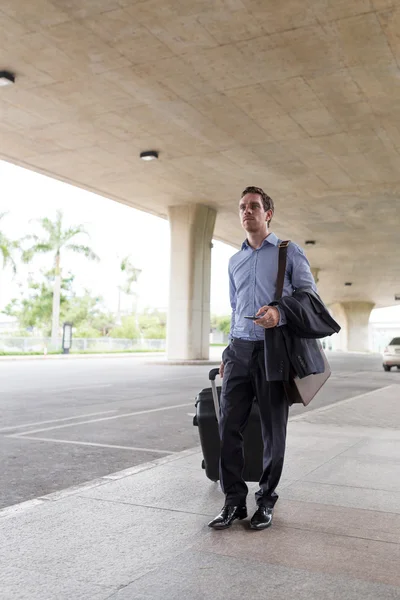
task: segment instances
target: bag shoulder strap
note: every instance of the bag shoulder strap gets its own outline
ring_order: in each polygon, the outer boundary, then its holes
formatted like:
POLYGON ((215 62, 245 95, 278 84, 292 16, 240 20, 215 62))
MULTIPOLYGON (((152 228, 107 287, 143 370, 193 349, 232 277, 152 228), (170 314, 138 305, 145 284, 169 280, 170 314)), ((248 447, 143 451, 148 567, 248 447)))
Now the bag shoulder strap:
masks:
POLYGON ((283 289, 284 283, 284 278, 286 269, 287 255, 287 249, 291 240, 288 240, 280 242, 279 247, 279 253, 278 274, 277 278, 275 300, 276 302, 280 300, 282 296, 283 289))

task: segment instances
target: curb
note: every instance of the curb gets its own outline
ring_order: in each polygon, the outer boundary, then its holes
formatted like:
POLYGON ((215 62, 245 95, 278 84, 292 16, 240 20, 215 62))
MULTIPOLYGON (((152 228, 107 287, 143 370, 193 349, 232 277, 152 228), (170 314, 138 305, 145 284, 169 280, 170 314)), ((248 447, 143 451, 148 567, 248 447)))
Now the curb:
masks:
POLYGON ((66 361, 71 360, 97 359, 112 358, 116 359, 121 358, 132 358, 149 359, 149 364, 162 366, 169 365, 179 365, 183 366, 192 365, 210 365, 219 366, 221 359, 200 359, 176 360, 160 359, 160 355, 165 357, 165 353, 155 353, 151 352, 139 353, 115 353, 75 354, 38 355, 30 355, 0 356, 0 362, 19 361, 32 360, 47 361, 62 360, 66 361), (160 360, 153 360, 158 358, 160 360))
POLYGON ((77 494, 81 492, 101 486, 106 484, 162 465, 171 463, 201 451, 201 446, 194 447, 174 454, 141 464, 119 471, 58 491, 26 501, 5 507, 0 510, 0 519, 10 517, 21 514, 50 502, 55 502, 77 494))
POLYGON ((306 420, 312 416, 327 411, 332 410, 343 405, 378 392, 391 388, 395 384, 388 384, 390 385, 383 386, 358 395, 343 399, 333 403, 319 407, 319 408, 309 410, 303 413, 289 417, 288 422, 295 422, 299 421, 306 420))

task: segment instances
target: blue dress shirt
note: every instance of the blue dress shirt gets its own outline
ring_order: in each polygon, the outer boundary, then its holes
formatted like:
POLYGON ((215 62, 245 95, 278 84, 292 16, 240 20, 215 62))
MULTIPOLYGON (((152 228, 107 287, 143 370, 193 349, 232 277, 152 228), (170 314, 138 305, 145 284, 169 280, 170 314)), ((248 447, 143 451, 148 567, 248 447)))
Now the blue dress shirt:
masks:
MULTIPOLYGON (((279 240, 274 233, 270 233, 263 242, 260 248, 254 249, 248 245, 247 239, 242 245, 241 250, 230 258, 229 267, 230 300, 232 311, 230 338, 237 338, 254 341, 259 340, 264 340, 264 328, 243 317, 247 315, 252 317, 263 305, 267 305, 275 300, 275 291, 278 272, 279 240)), ((309 263, 302 249, 296 244, 292 242, 288 245, 286 269, 282 296, 291 295, 295 289, 301 287, 310 287, 316 292, 316 287, 309 263)), ((285 316, 280 309, 280 319, 278 327, 286 323, 285 316)))

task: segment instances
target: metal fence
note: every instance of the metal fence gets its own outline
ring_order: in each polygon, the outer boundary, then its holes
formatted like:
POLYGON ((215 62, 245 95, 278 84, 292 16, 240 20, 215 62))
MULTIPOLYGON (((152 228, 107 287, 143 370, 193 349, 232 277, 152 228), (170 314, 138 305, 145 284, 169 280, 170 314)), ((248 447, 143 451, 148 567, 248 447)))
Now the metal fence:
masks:
MULTIPOLYGON (((106 352, 133 350, 156 351, 165 351, 165 339, 129 339, 100 337, 98 338, 73 338, 71 351, 106 352)), ((60 339, 53 345, 50 338, 36 337, 0 337, 0 351, 13 353, 18 352, 38 352, 43 353, 61 350, 62 340, 60 339)))

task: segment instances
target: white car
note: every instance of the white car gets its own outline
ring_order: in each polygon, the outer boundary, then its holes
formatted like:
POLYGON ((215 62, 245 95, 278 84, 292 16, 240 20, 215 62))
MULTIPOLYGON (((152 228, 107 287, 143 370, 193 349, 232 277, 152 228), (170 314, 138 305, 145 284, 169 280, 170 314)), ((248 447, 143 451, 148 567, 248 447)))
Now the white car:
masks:
POLYGON ((400 370, 400 337, 396 337, 398 338, 393 338, 389 345, 384 349, 383 356, 383 367, 385 371, 390 371, 391 367, 395 366, 400 370))

